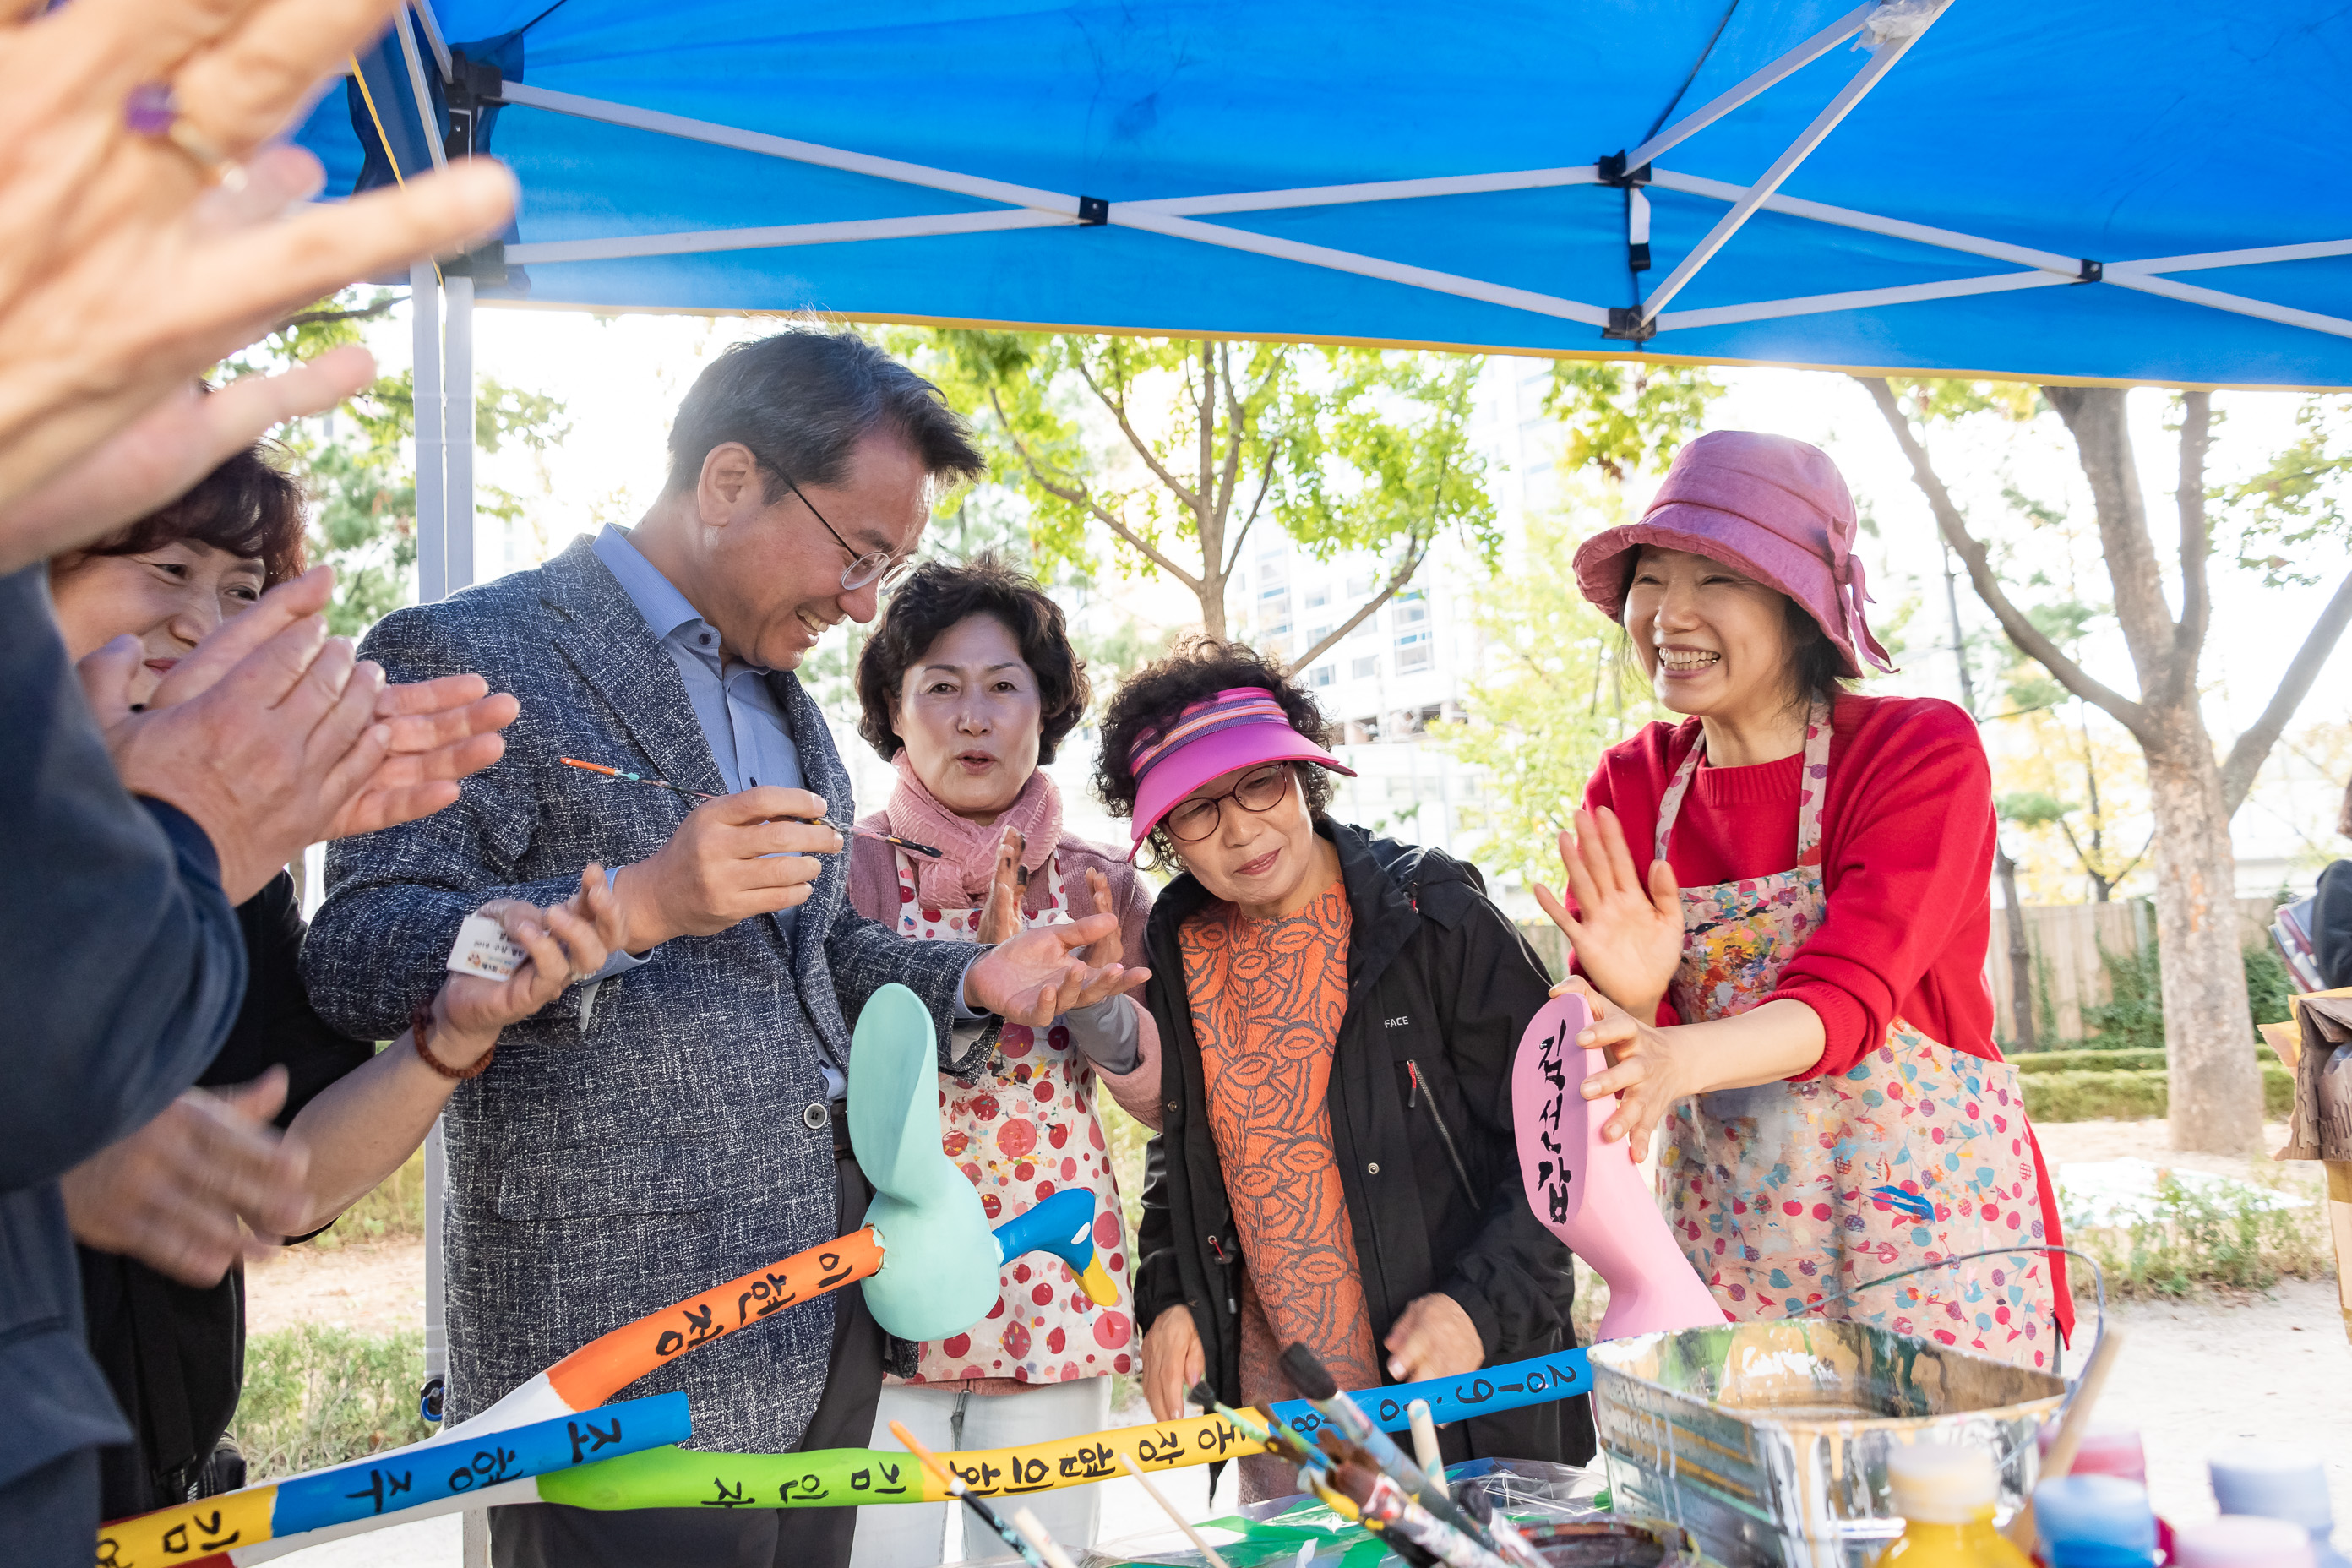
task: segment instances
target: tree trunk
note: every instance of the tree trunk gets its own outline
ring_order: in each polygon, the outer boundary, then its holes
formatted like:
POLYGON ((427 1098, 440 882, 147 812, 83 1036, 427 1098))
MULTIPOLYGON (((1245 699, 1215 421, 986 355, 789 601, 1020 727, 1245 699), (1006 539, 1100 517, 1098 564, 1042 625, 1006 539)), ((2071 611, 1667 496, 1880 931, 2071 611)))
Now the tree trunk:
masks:
POLYGON ((1229 625, 1226 602, 1228 579, 1221 569, 1217 556, 1210 551, 1203 550, 1205 567, 1198 595, 1203 632, 1207 637, 1221 641, 1226 640, 1229 625))
POLYGON ((2034 973, 2016 881, 2016 863, 1997 840, 1996 847, 1996 870, 2006 906, 2007 944, 2012 992, 2012 1044, 2017 1048, 2029 1051, 2039 1048, 2033 1014, 2034 973))
POLYGON ((2234 895, 2234 861, 2220 770, 2200 717, 2192 707, 2164 715, 2174 743, 2146 752, 2155 831, 2156 906, 2169 1089, 2169 1133, 2175 1150, 2254 1154, 2261 1142, 2262 1082, 2253 1047, 2234 895))

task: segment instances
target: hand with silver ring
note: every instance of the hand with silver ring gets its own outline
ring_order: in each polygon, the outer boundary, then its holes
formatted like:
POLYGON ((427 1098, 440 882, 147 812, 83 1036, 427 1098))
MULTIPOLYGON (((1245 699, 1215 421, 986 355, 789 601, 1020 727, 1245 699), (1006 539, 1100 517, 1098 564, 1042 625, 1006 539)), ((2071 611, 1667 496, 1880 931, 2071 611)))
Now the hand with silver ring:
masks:
MULTIPOLYGON (((7 510, 276 321, 362 277, 495 233, 513 211, 514 183, 487 160, 411 179, 403 187, 288 213, 319 190, 324 175, 315 157, 292 146, 268 145, 311 101, 317 88, 383 32, 399 0, 305 0, 297 17, 268 0, 114 0, 52 8, 0 5, 0 144, 11 152, 0 185, 0 571, 86 543, 116 523, 102 519, 79 534, 22 539, 7 510), (242 181, 220 178, 234 164, 242 181)), ((257 423, 226 451, 267 428, 257 423)))

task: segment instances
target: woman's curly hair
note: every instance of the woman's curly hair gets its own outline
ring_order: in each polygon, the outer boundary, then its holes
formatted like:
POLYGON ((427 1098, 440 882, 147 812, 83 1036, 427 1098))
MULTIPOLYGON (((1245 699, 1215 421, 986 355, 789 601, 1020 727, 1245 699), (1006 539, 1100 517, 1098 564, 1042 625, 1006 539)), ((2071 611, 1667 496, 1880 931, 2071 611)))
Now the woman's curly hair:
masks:
MULTIPOLYGON (((1309 691, 1288 677, 1278 663, 1247 646, 1196 634, 1181 640, 1170 655, 1138 670, 1117 689, 1102 719, 1095 784, 1113 816, 1128 818, 1133 815, 1139 787, 1129 760, 1137 744, 1173 722, 1188 706, 1232 688, 1255 687, 1268 690, 1299 734, 1328 749, 1336 736, 1309 691)), ((1331 774, 1319 765, 1295 763, 1310 817, 1324 819, 1332 795, 1331 774)), ((1147 841, 1155 863, 1163 866, 1175 862, 1176 843, 1162 826, 1155 826, 1147 841)))
POLYGON ((1038 682, 1041 726, 1038 763, 1052 763, 1059 743, 1083 717, 1090 694, 1084 665, 1070 642, 1064 613, 1035 581, 987 553, 961 564, 926 560, 894 591, 857 661, 856 684, 862 710, 858 732, 886 762, 894 760, 903 745, 891 719, 907 672, 950 628, 973 615, 992 616, 1008 629, 1038 682))

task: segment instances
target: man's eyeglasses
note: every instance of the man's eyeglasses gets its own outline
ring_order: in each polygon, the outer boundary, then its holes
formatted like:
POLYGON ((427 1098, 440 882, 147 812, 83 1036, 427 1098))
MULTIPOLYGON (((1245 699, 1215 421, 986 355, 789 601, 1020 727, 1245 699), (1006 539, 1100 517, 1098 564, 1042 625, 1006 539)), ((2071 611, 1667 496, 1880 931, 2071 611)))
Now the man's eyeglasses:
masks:
POLYGON ((1172 837, 1181 842, 1199 842, 1213 835, 1221 822, 1223 801, 1232 799, 1243 809, 1255 813, 1265 813, 1289 795, 1292 764, 1277 762, 1245 773, 1232 789, 1218 796, 1186 798, 1163 819, 1172 837))
POLYGON ((855 591, 878 582, 885 592, 896 587, 917 565, 913 559, 898 560, 890 552, 881 551, 861 553, 842 536, 813 504, 787 472, 762 458, 758 460, 779 477, 852 559, 843 571, 840 581, 843 591, 855 591))

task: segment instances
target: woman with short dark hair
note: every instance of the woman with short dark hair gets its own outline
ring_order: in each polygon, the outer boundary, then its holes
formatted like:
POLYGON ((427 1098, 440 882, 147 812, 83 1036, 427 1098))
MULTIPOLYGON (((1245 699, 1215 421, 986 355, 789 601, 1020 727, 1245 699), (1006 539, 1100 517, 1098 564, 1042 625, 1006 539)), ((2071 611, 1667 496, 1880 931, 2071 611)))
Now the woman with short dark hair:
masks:
MULTIPOLYGON (((483 906, 531 956, 509 980, 453 974, 388 1051, 333 1031, 312 1009, 297 968, 304 931, 292 877, 284 872, 237 909, 248 967, 244 1003, 221 1048, 190 1091, 155 1119, 67 1173, 60 1185, 79 1252, 87 1341, 134 1434, 131 1443, 100 1450, 101 1517, 118 1518, 244 1485, 243 1460, 222 1438, 238 1403, 245 1351, 241 1271, 213 1279, 163 1269, 194 1221, 177 1204, 215 1123, 272 1121, 309 1154, 299 1213, 284 1215, 299 1240, 321 1231, 417 1149, 453 1089, 488 1066, 500 1029, 552 1001, 575 973, 593 973, 618 937, 617 913, 600 868, 590 866, 579 896, 550 910, 508 900, 483 906)), ((79 660, 123 637, 138 639, 143 657, 128 695, 144 703, 201 640, 272 586, 302 572, 304 510, 299 488, 257 447, 234 456, 177 501, 49 567, 51 598, 64 645, 79 660)))
MULTIPOLYGON (((1296 1395, 1276 1358, 1286 1344, 1307 1343, 1345 1389, 1457 1374, 1571 1346, 1571 1257, 1528 1209, 1514 1139, 1510 1071, 1523 1030, 1547 1000, 1547 972, 1510 921, 1486 898, 1477 869, 1440 851, 1391 841, 1330 819, 1331 732, 1308 693, 1277 666, 1246 647, 1199 638, 1126 681, 1104 715, 1097 784, 1113 812, 1130 818, 1132 845, 1180 873, 1157 900, 1144 942, 1149 1002, 1165 1052, 1163 1120, 1145 1200, 1137 1287, 1145 1393, 1156 1417, 1174 1418, 1202 1377, 1225 1403, 1263 1406, 1296 1395)), ((1449 1461, 1480 1455, 1582 1462, 1593 1450, 1589 1415, 1580 1400, 1448 1425, 1439 1437, 1449 1461)), ((1262 1456, 1242 1461, 1245 1501, 1292 1490, 1295 1476, 1262 1456)))
POLYGON ((1864 1320, 2024 1365, 2051 1367, 2070 1318, 2055 1202, 2016 1078, 1995 1045, 1985 968, 1995 827, 1989 763, 1974 721, 1949 701, 1848 693, 1867 665, 1894 668, 1866 626, 1854 503, 1828 455, 1801 441, 1750 432, 1712 432, 1683 447, 1644 517, 1588 539, 1574 559, 1583 594, 1628 633, 1660 704, 1685 718, 1651 725, 1604 754, 1561 852, 1570 881, 1567 903, 1538 889, 1601 1016, 1581 1043, 1607 1047, 1612 1066, 1584 1083, 1585 1098, 1621 1097, 1601 1135, 1643 1155, 1663 1124, 1658 1187, 1685 1254, 1735 1321, 1817 1313, 1864 1320), (1864 1289, 1880 1278, 1940 1263, 1879 1289, 1864 1289))
MULTIPOLYGON (((1150 894, 1129 865, 1063 831, 1060 795, 1043 766, 1084 715, 1089 689, 1059 607, 1030 579, 985 556, 963 565, 928 561, 888 600, 857 665, 862 735, 897 771, 888 805, 858 825, 941 850, 934 859, 862 836, 852 840, 849 898, 858 911, 911 938, 1003 942, 1021 928, 1116 912, 1120 930, 1086 955, 1088 963, 1137 965, 1150 894)), ((1063 1264, 1017 1260, 1004 1268, 998 1303, 968 1331, 905 1351, 881 1396, 873 1441, 888 1447, 893 1419, 940 1449, 1015 1447, 1095 1431, 1108 1425, 1109 1374, 1131 1371, 1135 1352, 1119 1194, 1095 1096, 1106 1085, 1132 1116, 1158 1124, 1157 1031, 1134 997, 1123 995, 1065 1013, 1046 1030, 1006 1025, 996 1058, 970 1080, 940 1075, 945 1147, 980 1193, 992 1223, 1004 1222, 1071 1184, 1096 1194, 1096 1243, 1120 1294, 1112 1306, 1090 1303, 1063 1264)), ((948 1508, 936 1504, 862 1510, 852 1563, 905 1568, 940 1561, 948 1508)), ((1098 1509, 1096 1488, 1041 1493, 1030 1502, 1055 1536, 1076 1546, 1093 1542, 1098 1509)))

